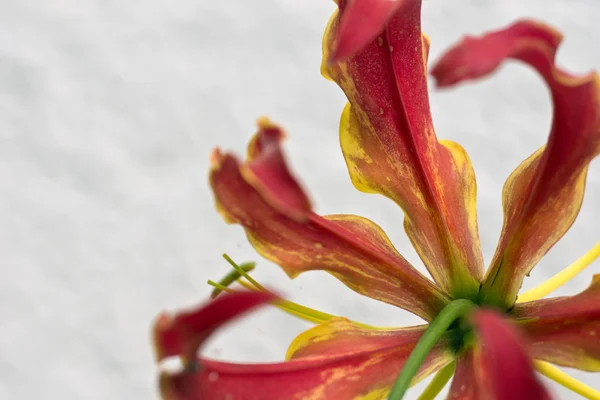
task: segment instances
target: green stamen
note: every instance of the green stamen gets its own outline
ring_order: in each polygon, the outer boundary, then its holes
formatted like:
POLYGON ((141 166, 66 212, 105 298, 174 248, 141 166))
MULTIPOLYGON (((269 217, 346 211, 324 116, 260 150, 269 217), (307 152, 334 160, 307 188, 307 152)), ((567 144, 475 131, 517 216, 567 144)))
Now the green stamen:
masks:
MULTIPOLYGON (((218 281, 218 285, 226 288, 240 279, 242 275, 236 268, 227 274, 220 280, 218 281)), ((239 268, 247 273, 254 270, 256 264, 253 262, 247 262, 239 265, 239 268)), ((218 287, 215 287, 210 296, 213 300, 216 297, 224 290, 218 287)))
POLYGON ((435 398, 441 391, 446 385, 454 373, 456 365, 457 364, 453 361, 438 371, 426 388, 418 398, 418 400, 434 400, 435 398))
POLYGON ((600 257, 600 242, 599 242, 583 256, 566 268, 540 285, 518 296, 517 303, 533 301, 543 298, 569 281, 591 264, 595 260, 600 257))
MULTIPOLYGON (((288 300, 279 299, 273 303, 274 306, 287 313, 303 320, 317 324, 325 322, 334 318, 339 318, 339 316, 319 311, 288 300)), ((354 324, 360 327, 373 330, 386 330, 391 328, 383 327, 378 327, 350 320, 354 324)), ((260 290, 243 280, 239 280, 238 283, 250 290, 254 290, 258 291, 260 290)))
MULTIPOLYGON (((304 311, 306 307, 290 302, 282 300, 272 304, 287 313, 303 320, 317 324, 321 323, 335 316, 330 316, 330 318, 324 319, 316 313, 323 314, 315 310, 308 309, 314 312, 314 313, 304 311)), ((234 290, 208 279, 207 283, 215 288, 215 291, 222 292, 234 292, 234 290)), ((238 280, 238 283, 250 290, 260 291, 249 283, 242 280, 238 280)))
POLYGON ((600 400, 600 391, 596 390, 572 377, 553 365, 542 361, 534 360, 534 365, 537 371, 546 377, 553 380, 568 389, 569 389, 587 399, 592 400, 600 400))
MULTIPOLYGON (((219 283, 215 282, 211 280, 208 280, 206 283, 214 288, 213 293, 217 290, 220 292, 230 292, 228 293, 234 292, 233 290, 219 283)), ((211 293, 211 298, 215 298, 212 295, 211 293)))
POLYGON ((223 257, 234 269, 236 271, 242 276, 245 278, 251 283, 258 289, 265 291, 267 291, 267 290, 249 275, 246 270, 245 270, 239 265, 234 262, 227 254, 222 254, 223 257))
POLYGON ((416 345, 409 357, 397 379, 390 393, 388 400, 401 400, 409 387, 411 382, 416 375, 427 355, 452 324, 456 320, 471 311, 476 305, 469 300, 463 299, 459 299, 451 302, 441 311, 431 323, 416 345))
MULTIPOLYGON (((223 254, 223 258, 235 269, 222 279, 218 283, 211 280, 206 281, 209 285, 214 287, 212 298, 216 297, 220 293, 224 291, 229 292, 233 292, 233 290, 227 287, 233 283, 238 283, 247 289, 251 290, 269 292, 247 273, 255 268, 255 263, 250 262, 239 265, 230 258, 227 254, 223 254), (244 281, 245 278, 248 282, 244 281)), ((334 318, 339 318, 337 316, 316 310, 287 300, 280 299, 272 303, 274 306, 291 315, 312 323, 319 324, 334 318)), ((361 323, 354 321, 350 321, 360 327, 375 330, 384 330, 389 328, 377 327, 361 323)))

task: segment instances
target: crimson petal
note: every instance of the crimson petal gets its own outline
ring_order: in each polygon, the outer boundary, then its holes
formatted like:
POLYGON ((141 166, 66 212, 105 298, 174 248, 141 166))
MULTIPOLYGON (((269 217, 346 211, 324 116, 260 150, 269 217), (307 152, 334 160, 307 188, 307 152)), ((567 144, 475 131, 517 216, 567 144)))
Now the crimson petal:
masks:
POLYGON ((517 304, 513 311, 514 316, 530 338, 531 344, 530 352, 534 358, 548 361, 559 365, 597 372, 600 372, 600 275, 595 275, 592 282, 588 288, 577 295, 545 299, 517 304))
POLYGON ((462 81, 481 77, 495 70, 507 59, 516 59, 534 68, 546 82, 550 89, 554 106, 553 122, 547 144, 528 158, 510 175, 503 189, 504 224, 499 244, 481 290, 484 302, 506 308, 512 307, 524 278, 544 255, 568 230, 576 218, 582 203, 588 166, 591 160, 600 153, 600 81, 596 72, 580 77, 572 76, 555 66, 555 55, 562 38, 558 32, 538 22, 524 20, 498 31, 488 33, 479 38, 468 37, 446 53, 431 71, 439 86, 448 86, 462 81))
POLYGON ((513 325, 500 314, 490 310, 480 309, 474 313, 471 319, 476 333, 476 346, 474 358, 474 368, 470 369, 475 372, 479 396, 488 396, 490 400, 547 400, 551 398, 549 394, 537 377, 530 357, 526 348, 526 339, 513 325))

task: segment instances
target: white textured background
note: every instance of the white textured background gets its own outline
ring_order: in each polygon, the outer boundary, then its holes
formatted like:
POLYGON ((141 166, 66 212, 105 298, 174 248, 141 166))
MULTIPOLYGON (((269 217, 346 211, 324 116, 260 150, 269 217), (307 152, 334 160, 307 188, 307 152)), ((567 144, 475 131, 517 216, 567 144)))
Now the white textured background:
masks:
MULTIPOLYGON (((357 213, 371 218, 383 226, 400 251, 416 265, 421 265, 402 230, 402 213, 387 199, 359 193, 351 186, 337 141, 337 124, 345 100, 339 88, 319 76, 321 33, 335 4, 326 0, 38 0, 0 0, 0 317, 0 399, 156 399, 154 366, 149 339, 149 325, 160 310, 195 305, 210 292, 205 280, 218 278, 229 269, 219 254, 227 251, 236 261, 260 260, 256 278, 296 301, 365 322, 389 325, 418 322, 406 312, 358 296, 322 272, 307 273, 291 283, 279 269, 256 257, 238 226, 226 226, 215 211, 207 183, 208 155, 215 145, 242 153, 259 115, 268 115, 285 126, 291 136, 286 146, 290 161, 322 213, 357 213)), ((438 137, 460 141, 472 157, 479 184, 478 205, 482 244, 487 261, 491 258, 501 225, 501 190, 504 180, 519 162, 545 141, 550 123, 550 105, 546 88, 533 72, 514 64, 506 67, 491 80, 430 96, 438 137)), ((431 60, 461 35, 498 27, 522 16, 534 16, 554 24, 567 36, 558 58, 562 65, 577 73, 600 67, 600 3, 596 0, 532 0, 528 1, 430 0, 424 3, 424 28, 432 39, 431 60)), ((308 325, 272 309, 224 330, 206 349, 209 356, 241 361, 281 360, 291 339, 308 325)), ((561 269, 589 249, 600 237, 600 163, 592 163, 582 213, 572 229, 525 282, 528 288, 561 269)), ((561 293, 573 293, 586 287, 592 271, 573 280, 561 293)), ((577 375, 598 389, 597 377, 581 373, 577 375)), ((566 399, 576 395, 556 389, 566 399)))

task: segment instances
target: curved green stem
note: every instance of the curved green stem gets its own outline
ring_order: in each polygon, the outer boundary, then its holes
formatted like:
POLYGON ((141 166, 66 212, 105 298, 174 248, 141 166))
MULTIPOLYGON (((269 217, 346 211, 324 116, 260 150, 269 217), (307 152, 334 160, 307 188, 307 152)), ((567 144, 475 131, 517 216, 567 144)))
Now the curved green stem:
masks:
POLYGON ((434 346, 457 318, 463 316, 477 306, 469 300, 463 299, 459 299, 451 302, 441 311, 431 323, 412 351, 396 381, 387 400, 401 400, 428 354, 434 346))

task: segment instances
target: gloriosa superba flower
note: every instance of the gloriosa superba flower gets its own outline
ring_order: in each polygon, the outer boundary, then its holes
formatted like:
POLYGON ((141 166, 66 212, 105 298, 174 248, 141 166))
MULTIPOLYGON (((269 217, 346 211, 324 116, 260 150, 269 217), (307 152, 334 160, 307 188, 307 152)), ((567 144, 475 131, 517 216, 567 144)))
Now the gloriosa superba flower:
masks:
POLYGON ((433 398, 454 374, 448 399, 550 399, 535 370, 590 398, 599 398, 600 392, 573 380, 551 364, 600 372, 600 274, 581 294, 540 300, 599 256, 600 243, 580 260, 538 288, 518 296, 524 278, 573 223, 581 207, 588 164, 600 151, 600 81, 595 73, 575 77, 555 67, 555 55, 562 35, 544 24, 525 20, 476 38, 468 36, 443 56, 430 73, 441 88, 488 75, 506 60, 517 60, 535 69, 549 87, 553 103, 553 122, 547 143, 519 165, 506 182, 503 193, 504 223, 495 255, 485 274, 476 221, 476 181, 470 161, 462 146, 448 141, 438 141, 433 129, 427 90, 428 39, 420 29, 421 0, 340 0, 323 37, 323 75, 339 84, 349 100, 340 122, 340 142, 353 184, 359 191, 382 194, 397 203, 405 212, 404 229, 434 281, 420 274, 396 250, 376 223, 355 215, 316 215, 308 198, 287 167, 280 145, 284 135, 281 129, 264 118, 249 145, 245 162, 218 149, 213 152, 210 179, 219 211, 228 223, 241 224, 258 254, 281 266, 291 278, 308 270, 326 270, 356 292, 412 312, 432 324, 403 328, 376 328, 309 309, 273 296, 239 268, 235 272, 251 280, 241 282, 253 291, 228 293, 197 309, 170 317, 163 313, 153 328, 158 360, 180 355, 186 366, 181 372, 160 374, 161 392, 164 400, 385 399, 410 356, 451 306, 461 303, 467 311, 447 321, 437 342, 431 343, 409 378, 414 383, 439 370, 421 399, 433 398), (196 356, 199 346, 222 323, 266 301, 319 324, 295 338, 283 363, 244 365, 216 361, 196 356))

